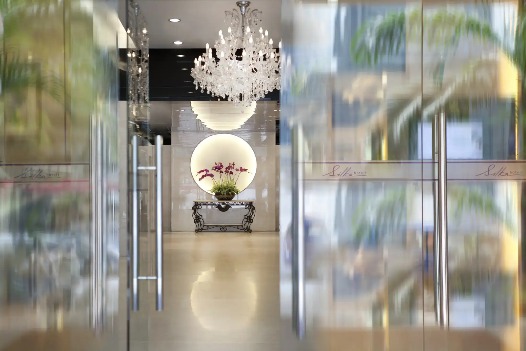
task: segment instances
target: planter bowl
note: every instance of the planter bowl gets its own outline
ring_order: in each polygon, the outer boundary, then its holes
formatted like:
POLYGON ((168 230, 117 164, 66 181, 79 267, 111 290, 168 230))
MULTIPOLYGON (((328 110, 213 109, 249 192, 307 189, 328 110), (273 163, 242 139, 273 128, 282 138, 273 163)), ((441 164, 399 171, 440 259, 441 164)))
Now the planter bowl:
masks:
POLYGON ((217 200, 224 201, 228 201, 232 200, 235 196, 237 194, 214 194, 217 200))

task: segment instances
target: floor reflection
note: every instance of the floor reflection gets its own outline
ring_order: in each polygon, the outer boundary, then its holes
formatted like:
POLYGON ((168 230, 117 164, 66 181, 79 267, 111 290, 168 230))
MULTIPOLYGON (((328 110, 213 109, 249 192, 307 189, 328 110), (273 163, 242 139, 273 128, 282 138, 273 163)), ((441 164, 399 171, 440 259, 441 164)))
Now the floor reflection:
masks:
POLYGON ((248 277, 238 276, 235 271, 225 275, 218 266, 201 273, 193 285, 191 295, 191 305, 194 315, 202 326, 206 329, 218 331, 229 331, 245 327, 253 317, 256 308, 257 300, 257 295, 255 283, 248 277), (229 300, 235 300, 239 308, 232 310, 226 305, 220 303, 224 300, 229 300), (221 290, 225 296, 215 299, 210 298, 210 292, 216 292, 221 290), (214 315, 217 313, 228 318, 228 323, 223 323, 214 315), (218 311, 209 307, 218 303, 223 311, 218 311), (214 313, 210 313, 211 309, 214 313))
POLYGON ((165 234, 165 309, 161 312, 155 311, 154 299, 143 293, 140 311, 131 314, 131 350, 165 351, 170 350, 186 351, 213 350, 243 351, 278 350, 280 333, 279 324, 279 242, 278 233, 210 233, 197 234, 189 233, 165 234))
MULTIPOLYGON (((185 351, 213 350, 246 351, 279 350, 279 240, 277 232, 248 234, 230 233, 209 233, 198 235, 191 233, 165 233, 164 269, 165 309, 160 312, 155 310, 155 286, 146 282, 140 286, 140 311, 130 313, 129 350, 166 351, 170 350, 185 351)), ((0 310, 0 351, 24 351, 29 350, 52 351, 114 351, 126 349, 126 320, 113 321, 115 333, 109 338, 85 328, 87 320, 80 324, 65 315, 61 305, 49 304, 49 309, 29 307, 15 310, 14 306, 8 310, 0 310)), ((141 269, 149 270, 146 244, 141 256, 145 262, 141 269)), ((126 283, 124 264, 121 268, 120 282, 126 283)), ((118 294, 111 292, 107 298, 116 299, 118 294)), ((86 316, 85 313, 75 317, 86 316)))

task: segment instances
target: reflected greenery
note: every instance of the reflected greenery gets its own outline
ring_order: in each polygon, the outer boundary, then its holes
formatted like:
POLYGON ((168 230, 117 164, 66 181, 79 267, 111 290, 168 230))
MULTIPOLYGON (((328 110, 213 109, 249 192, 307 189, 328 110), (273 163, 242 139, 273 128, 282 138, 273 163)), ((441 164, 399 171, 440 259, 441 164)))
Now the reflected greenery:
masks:
MULTIPOLYGON (((420 229, 422 219, 412 218, 415 222, 411 224, 411 217, 415 215, 417 206, 423 206, 420 199, 421 195, 414 190, 412 186, 401 185, 387 187, 381 191, 381 195, 367 197, 354 206, 347 203, 342 209, 341 218, 346 218, 345 213, 353 213, 347 217, 348 222, 346 228, 350 228, 350 237, 341 238, 352 246, 356 247, 373 243, 380 243, 396 241, 397 236, 404 238, 408 231, 420 229)), ((514 225, 508 216, 495 202, 492 195, 482 189, 472 186, 451 184, 448 188, 448 210, 450 225, 457 227, 469 220, 472 215, 479 219, 478 224, 469 227, 476 232, 478 225, 483 225, 489 223, 494 223, 502 226, 511 233, 516 233, 514 225)), ((354 193, 357 189, 347 189, 349 193, 354 193)), ((424 208, 423 211, 433 211, 433 209, 424 208)))
MULTIPOLYGON (((2 47, 0 50, 0 74, 1 84, 0 95, 25 91, 28 88, 36 88, 48 93, 57 100, 62 98, 61 91, 62 84, 58 77, 51 72, 44 73, 38 63, 33 62, 31 58, 23 57, 18 43, 23 43, 31 39, 20 36, 27 29, 23 26, 30 21, 42 20, 44 16, 49 17, 50 13, 55 13, 54 17, 59 15, 57 10, 60 6, 58 0, 48 0, 44 1, 40 0, 0 0, 0 33, 2 37, 2 47)), ((54 18, 55 27, 62 20, 58 18, 54 18)), ((39 27, 42 29, 48 28, 49 24, 39 27)))
POLYGON ((371 240, 371 236, 375 236, 374 241, 383 241, 385 235, 397 235, 394 233, 401 233, 405 232, 407 225, 407 209, 411 204, 407 194, 407 190, 405 186, 386 189, 382 196, 368 198, 363 201, 354 212, 344 210, 344 213, 353 213, 350 219, 350 225, 353 245, 361 245, 371 240))
POLYGON ((1 105, 0 128, 3 128, 4 147, 0 149, 0 160, 9 163, 40 163, 69 161, 84 162, 89 161, 89 129, 91 115, 104 116, 114 110, 104 102, 107 94, 116 95, 116 89, 109 91, 108 86, 116 87, 117 75, 117 50, 111 47, 114 43, 108 40, 114 33, 107 33, 110 27, 106 24, 108 9, 105 3, 74 0, 0 0, 0 30, 1 40, 0 53, 1 105))
POLYGON ((61 85, 59 80, 55 77, 52 76, 46 77, 42 75, 37 65, 22 59, 21 57, 15 54, 13 55, 4 50, 4 53, 0 54, 0 66, 1 74, 0 78, 2 83, 0 95, 25 91, 28 88, 33 87, 47 92, 56 99, 60 98, 61 85))
MULTIPOLYGON (((423 77, 418 70, 406 73, 407 94, 402 98, 395 92, 396 98, 388 98, 389 108, 386 112, 389 117, 390 129, 395 138, 389 150, 397 150, 414 121, 426 121, 440 109, 449 110, 460 104, 455 96, 460 96, 462 101, 478 104, 487 104, 496 107, 505 99, 516 99, 514 91, 518 91, 518 100, 512 103, 522 103, 523 78, 526 68, 526 45, 524 41, 526 26, 526 19, 521 8, 516 9, 511 7, 509 17, 499 12, 495 14, 493 4, 487 3, 469 6, 461 4, 446 8, 442 7, 407 7, 405 11, 393 12, 364 23, 350 39, 350 53, 354 62, 365 69, 380 67, 384 58, 398 55, 407 50, 407 64, 420 66, 423 77), (513 67, 518 74, 519 82, 515 83, 507 75, 513 72, 500 71, 504 66, 513 67), (495 84, 500 77, 512 81, 503 88, 495 84), (435 92, 428 83, 434 82, 435 92), (420 56, 411 54, 412 51, 419 52, 420 56), (495 96, 502 100, 497 103, 495 96), (498 18, 499 24, 494 24, 498 18), (509 64, 504 61, 507 57, 509 64)), ((512 115, 495 113, 493 117, 504 122, 512 115)), ((447 114, 449 120, 460 116, 447 114)), ((464 104, 464 110, 468 109, 468 104, 464 104)), ((507 6, 505 2, 499 5, 507 6)), ((503 6, 499 11, 505 11, 503 6)))
POLYGON ((399 53, 405 40, 409 42, 421 42, 431 49, 438 49, 438 54, 433 59, 437 61, 433 71, 436 83, 441 85, 446 60, 454 54, 458 48, 461 39, 475 39, 482 43, 491 43, 497 45, 502 51, 515 65, 522 77, 524 72, 526 55, 526 45, 523 41, 526 24, 526 19, 521 17, 515 29, 515 40, 511 42, 499 36, 493 29, 490 23, 464 12, 454 11, 442 9, 434 11, 426 11, 423 17, 421 9, 414 9, 407 12, 392 13, 385 16, 363 24, 353 37, 350 44, 351 56, 357 63, 372 66, 378 63, 382 57, 395 55, 399 53))

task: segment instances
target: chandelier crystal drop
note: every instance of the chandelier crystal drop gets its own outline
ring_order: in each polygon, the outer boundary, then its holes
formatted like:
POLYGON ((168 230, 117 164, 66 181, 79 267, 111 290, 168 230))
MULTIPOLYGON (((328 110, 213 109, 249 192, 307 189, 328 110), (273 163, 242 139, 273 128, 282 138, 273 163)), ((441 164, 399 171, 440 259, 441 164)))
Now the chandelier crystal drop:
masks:
MULTIPOLYGON (((230 100, 237 104, 248 106, 253 102, 263 98, 265 94, 276 89, 280 89, 280 52, 273 48, 273 40, 269 38, 268 31, 262 29, 254 30, 260 22, 261 11, 249 8, 250 1, 239 1, 235 3, 240 10, 225 11, 226 17, 230 24, 225 34, 221 29, 213 49, 206 43, 206 52, 193 61, 195 65, 191 72, 197 90, 206 91, 213 96, 230 100)), ((281 48, 281 41, 278 46, 281 48)))

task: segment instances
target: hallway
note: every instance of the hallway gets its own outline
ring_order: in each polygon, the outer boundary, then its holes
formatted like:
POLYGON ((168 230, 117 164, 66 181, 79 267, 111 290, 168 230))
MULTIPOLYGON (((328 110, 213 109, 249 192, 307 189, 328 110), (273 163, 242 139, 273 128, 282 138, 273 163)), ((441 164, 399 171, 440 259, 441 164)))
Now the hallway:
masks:
MULTIPOLYGON (((165 310, 157 313, 154 307, 154 293, 146 294, 147 284, 142 284, 140 312, 131 312, 130 350, 166 351, 170 350, 185 351, 213 350, 218 351, 266 351, 279 349, 279 235, 272 233, 241 234, 235 233, 204 233, 197 235, 190 233, 175 233, 165 234, 164 254, 165 274, 165 310)), ((154 282, 149 286, 154 291, 154 282)))

